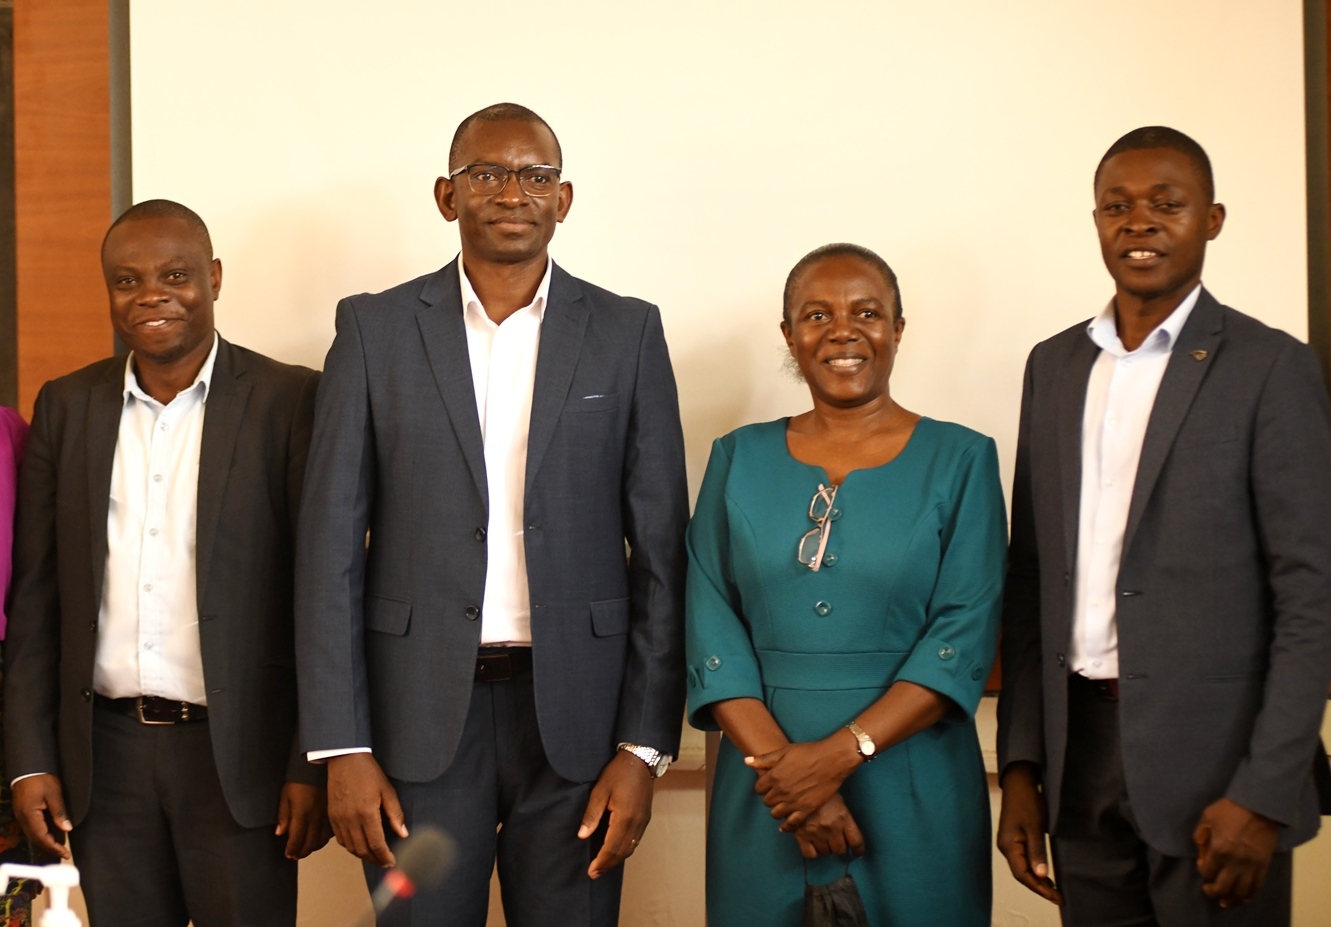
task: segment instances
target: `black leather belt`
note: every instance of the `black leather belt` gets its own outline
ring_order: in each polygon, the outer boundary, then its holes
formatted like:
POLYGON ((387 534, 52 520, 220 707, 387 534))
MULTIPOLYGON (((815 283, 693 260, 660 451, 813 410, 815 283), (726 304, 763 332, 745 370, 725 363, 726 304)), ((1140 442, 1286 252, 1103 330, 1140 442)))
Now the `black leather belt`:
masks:
POLYGON ((128 716, 146 725, 172 725, 206 720, 208 713, 207 707, 186 702, 175 701, 155 696, 130 697, 114 699, 97 694, 95 698, 95 705, 128 716))
POLYGON ((528 647, 489 647, 478 650, 474 682, 484 683, 505 682, 520 674, 530 673, 532 668, 532 649, 528 647))
POLYGON ((1070 683, 1104 700, 1115 702, 1119 701, 1119 682, 1118 678, 1106 679, 1091 679, 1080 674, 1070 674, 1070 683))

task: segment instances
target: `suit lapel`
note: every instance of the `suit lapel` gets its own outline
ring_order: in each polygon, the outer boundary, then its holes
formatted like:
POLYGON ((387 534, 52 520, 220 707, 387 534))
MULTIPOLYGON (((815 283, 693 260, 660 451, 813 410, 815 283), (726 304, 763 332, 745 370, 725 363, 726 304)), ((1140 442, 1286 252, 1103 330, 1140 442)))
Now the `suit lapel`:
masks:
POLYGON ((545 311, 538 352, 529 430, 525 485, 525 492, 529 493, 551 439, 570 386, 577 363, 588 318, 588 309, 576 280, 556 265, 553 270, 548 304, 545 311))
POLYGON ((478 491, 488 510, 488 492, 483 443, 472 376, 461 297, 458 260, 454 260, 427 281, 419 297, 427 305, 416 314, 417 322, 434 379, 478 491))
POLYGON ((1066 562, 1069 569, 1075 568, 1076 549, 1079 521, 1082 466, 1082 438, 1085 402, 1091 370, 1099 353, 1099 349, 1087 334, 1079 331, 1072 344, 1070 357, 1064 367, 1059 389, 1057 432, 1059 468, 1061 479, 1066 562))
POLYGON ((101 602, 108 547, 107 529, 111 483, 121 415, 124 403, 125 358, 121 356, 117 362, 108 364, 106 376, 91 389, 86 412, 85 432, 87 467, 87 480, 93 586, 93 601, 101 602))
POLYGON ((1173 347, 1152 409, 1141 450, 1122 548, 1126 555, 1169 452, 1197 392, 1212 364, 1220 344, 1223 325, 1219 303, 1204 289, 1173 347))
POLYGON ((201 613, 205 611, 204 604, 219 519, 238 435, 252 387, 241 356, 227 341, 221 339, 206 400, 198 477, 196 523, 196 595, 201 613))

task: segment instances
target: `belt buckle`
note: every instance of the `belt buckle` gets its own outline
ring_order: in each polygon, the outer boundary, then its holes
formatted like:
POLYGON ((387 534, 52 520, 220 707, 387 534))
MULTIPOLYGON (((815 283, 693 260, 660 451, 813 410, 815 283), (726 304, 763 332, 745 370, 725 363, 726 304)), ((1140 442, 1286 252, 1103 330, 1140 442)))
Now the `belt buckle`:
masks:
MULTIPOLYGON (((136 708, 137 718, 140 723, 149 726, 171 726, 177 723, 173 720, 150 720, 145 716, 144 709, 145 696, 139 696, 136 700, 136 708)), ((187 720, 187 715, 182 711, 182 720, 187 720)))

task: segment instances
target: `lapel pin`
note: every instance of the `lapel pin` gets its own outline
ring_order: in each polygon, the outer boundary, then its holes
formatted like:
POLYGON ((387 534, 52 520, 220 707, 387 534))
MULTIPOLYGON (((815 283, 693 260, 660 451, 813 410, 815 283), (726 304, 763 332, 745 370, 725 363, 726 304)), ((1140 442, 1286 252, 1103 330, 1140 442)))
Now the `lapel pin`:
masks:
POLYGON ((1209 352, 1206 350, 1201 349, 1190 352, 1194 360, 1201 361, 1207 358, 1209 352))

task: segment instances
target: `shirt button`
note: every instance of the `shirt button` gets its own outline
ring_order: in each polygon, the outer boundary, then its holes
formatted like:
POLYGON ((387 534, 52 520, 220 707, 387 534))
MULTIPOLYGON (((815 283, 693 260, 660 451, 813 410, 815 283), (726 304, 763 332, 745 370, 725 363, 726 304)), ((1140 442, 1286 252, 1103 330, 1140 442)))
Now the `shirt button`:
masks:
POLYGON ((722 662, 720 658, 714 655, 707 658, 704 665, 709 670, 714 671, 720 667, 722 662))
POLYGON ((158 529, 152 527, 149 531, 149 536, 155 537, 159 534, 158 529))
POLYGON ((831 567, 835 565, 838 559, 837 555, 832 552, 827 552, 823 558, 822 565, 827 567, 831 567))
POLYGON ((955 657, 955 649, 949 645, 943 645, 938 650, 938 656, 940 660, 949 661, 955 657))
POLYGON ((479 616, 480 612, 478 608, 474 606, 469 606, 464 610, 464 615, 467 620, 476 620, 479 616))
POLYGON ((486 532, 484 528, 478 527, 475 532, 475 539, 480 542, 485 541, 486 536, 486 532))
POLYGON ((160 424, 161 431, 165 432, 170 430, 170 425, 164 422, 160 424))
POLYGON ((163 478, 161 474, 154 474, 152 478, 154 482, 161 482, 163 478))
POLYGON ((814 605, 814 610, 817 615, 821 617, 825 617, 831 613, 832 609, 831 604, 825 601, 819 601, 814 605))
POLYGON ((153 592, 153 584, 145 584, 143 588, 145 592, 153 592))
POLYGON ((155 648, 153 642, 149 641, 144 643, 143 648, 146 651, 151 651, 155 648))

